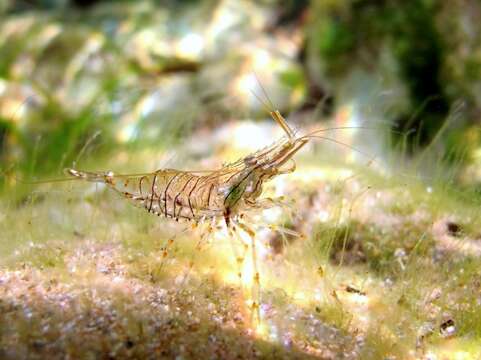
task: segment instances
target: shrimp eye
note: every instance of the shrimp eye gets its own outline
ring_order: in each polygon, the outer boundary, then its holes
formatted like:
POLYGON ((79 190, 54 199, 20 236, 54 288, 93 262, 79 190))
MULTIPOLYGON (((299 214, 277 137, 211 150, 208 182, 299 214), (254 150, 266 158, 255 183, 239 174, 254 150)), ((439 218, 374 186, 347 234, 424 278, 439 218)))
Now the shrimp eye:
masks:
POLYGON ((244 163, 249 166, 250 165, 256 165, 257 163, 257 161, 255 157, 251 155, 248 156, 244 158, 244 163))

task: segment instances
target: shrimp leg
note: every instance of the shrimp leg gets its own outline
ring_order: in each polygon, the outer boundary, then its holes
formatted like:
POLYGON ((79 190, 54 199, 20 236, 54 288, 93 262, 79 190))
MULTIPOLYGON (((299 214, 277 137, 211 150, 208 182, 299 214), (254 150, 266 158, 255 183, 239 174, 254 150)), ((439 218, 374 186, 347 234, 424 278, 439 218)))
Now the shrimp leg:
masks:
POLYGON ((259 275, 257 259, 256 240, 256 232, 250 227, 244 223, 239 222, 235 223, 250 237, 251 241, 251 251, 253 272, 252 287, 251 291, 252 301, 252 305, 253 315, 252 322, 258 325, 261 321, 260 314, 261 290, 260 275, 259 275))

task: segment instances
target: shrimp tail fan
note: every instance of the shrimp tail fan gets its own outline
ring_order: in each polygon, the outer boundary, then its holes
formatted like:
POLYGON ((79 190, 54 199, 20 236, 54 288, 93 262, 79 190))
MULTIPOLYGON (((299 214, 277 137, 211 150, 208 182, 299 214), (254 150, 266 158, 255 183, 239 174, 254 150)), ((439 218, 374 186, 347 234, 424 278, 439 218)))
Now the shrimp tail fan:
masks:
POLYGON ((106 177, 110 176, 109 175, 104 173, 97 173, 93 172, 81 171, 71 168, 67 168, 63 171, 66 175, 81 179, 86 181, 95 182, 102 182, 100 183, 106 182, 106 177))

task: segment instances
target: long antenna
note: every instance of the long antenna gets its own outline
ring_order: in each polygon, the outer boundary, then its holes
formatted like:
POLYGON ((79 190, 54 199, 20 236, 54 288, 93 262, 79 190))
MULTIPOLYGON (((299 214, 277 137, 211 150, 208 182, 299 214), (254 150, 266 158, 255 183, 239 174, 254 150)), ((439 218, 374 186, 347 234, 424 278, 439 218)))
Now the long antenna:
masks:
POLYGON ((370 159, 370 161, 373 161, 373 157, 371 155, 364 152, 350 145, 334 139, 328 137, 317 135, 311 135, 307 136, 300 137, 302 138, 315 138, 324 140, 332 142, 350 149, 370 159))
MULTIPOLYGON (((371 127, 361 126, 341 126, 337 127, 333 127, 315 130, 302 136, 304 136, 308 137, 322 132, 325 132, 337 130, 354 130, 358 129, 367 130, 371 130, 386 131, 386 129, 382 128, 371 127)), ((405 132, 393 130, 391 129, 387 129, 388 132, 396 134, 401 135, 405 134, 405 132)))
POLYGON ((268 95, 264 87, 261 82, 259 77, 254 69, 253 68, 253 73, 260 88, 268 102, 271 108, 270 112, 276 110, 276 108, 268 95))
POLYGON ((250 91, 263 106, 266 110, 266 111, 270 113, 271 111, 272 113, 272 108, 269 108, 269 106, 255 93, 251 88, 250 91))

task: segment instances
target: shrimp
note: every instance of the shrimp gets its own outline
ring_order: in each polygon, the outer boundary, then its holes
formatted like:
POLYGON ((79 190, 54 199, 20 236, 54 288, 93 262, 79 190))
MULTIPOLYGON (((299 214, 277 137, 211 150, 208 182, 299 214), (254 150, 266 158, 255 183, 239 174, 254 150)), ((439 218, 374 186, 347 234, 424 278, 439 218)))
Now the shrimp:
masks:
POLYGON ((103 173, 81 171, 70 168, 65 170, 66 174, 87 181, 104 183, 124 197, 144 208, 151 213, 178 221, 183 220, 198 222, 202 220, 223 218, 227 227, 231 226, 232 219, 237 217, 245 209, 265 207, 265 202, 259 201, 263 188, 263 184, 276 176, 293 172, 296 167, 292 157, 309 141, 309 136, 297 137, 279 112, 271 112, 272 118, 285 130, 286 136, 270 146, 253 153, 235 162, 228 164, 217 170, 207 171, 184 171, 172 169, 161 169, 149 174, 129 175, 116 175, 110 171, 103 173), (293 162, 290 167, 283 168, 289 161, 293 162))
POLYGON ((226 226, 230 227, 233 219, 237 219, 244 210, 264 208, 281 203, 272 199, 262 199, 263 185, 277 176, 292 173, 297 169, 293 156, 312 139, 318 138, 337 143, 359 152, 350 146, 331 138, 318 135, 318 133, 329 130, 350 129, 360 127, 338 127, 318 130, 298 137, 277 109, 269 114, 286 133, 283 137, 271 145, 248 155, 234 162, 227 164, 216 170, 186 171, 171 169, 161 169, 151 173, 132 175, 115 175, 112 171, 102 172, 90 172, 69 168, 65 169, 66 174, 85 181, 104 183, 125 198, 144 208, 150 213, 179 221, 184 220, 198 222, 211 219, 213 220, 224 219, 226 226))
MULTIPOLYGON (((153 214, 178 221, 191 221, 196 224, 210 221, 214 222, 223 221, 231 237, 240 241, 239 231, 243 232, 251 238, 252 261, 254 269, 252 294, 253 300, 252 307, 257 315, 257 320, 260 321, 259 309, 260 297, 260 276, 258 271, 255 239, 257 234, 247 223, 244 213, 250 210, 263 209, 282 204, 281 199, 262 198, 263 185, 277 176, 291 173, 296 170, 294 155, 306 145, 311 139, 320 138, 353 148, 332 138, 319 135, 322 131, 341 129, 349 129, 353 127, 341 127, 318 130, 304 135, 297 135, 278 110, 270 112, 270 116, 284 130, 284 136, 273 144, 248 155, 234 162, 227 164, 216 170, 198 171, 184 171, 172 169, 162 169, 151 173, 134 175, 116 175, 110 171, 102 173, 82 171, 71 168, 65 170, 67 174, 81 180, 104 183, 125 198, 153 214)), ((236 258, 241 265, 246 250, 243 255, 236 258)))

